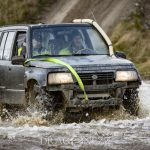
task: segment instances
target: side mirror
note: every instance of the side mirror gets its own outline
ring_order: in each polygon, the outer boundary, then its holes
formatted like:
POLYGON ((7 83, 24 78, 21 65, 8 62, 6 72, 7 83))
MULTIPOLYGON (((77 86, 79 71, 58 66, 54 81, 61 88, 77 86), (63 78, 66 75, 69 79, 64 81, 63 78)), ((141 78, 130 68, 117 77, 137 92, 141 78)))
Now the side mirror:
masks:
POLYGON ((22 56, 13 56, 12 59, 12 64, 15 65, 23 65, 25 61, 25 58, 22 56))
POLYGON ((126 59, 126 54, 124 52, 116 51, 115 54, 116 57, 118 57, 126 59))

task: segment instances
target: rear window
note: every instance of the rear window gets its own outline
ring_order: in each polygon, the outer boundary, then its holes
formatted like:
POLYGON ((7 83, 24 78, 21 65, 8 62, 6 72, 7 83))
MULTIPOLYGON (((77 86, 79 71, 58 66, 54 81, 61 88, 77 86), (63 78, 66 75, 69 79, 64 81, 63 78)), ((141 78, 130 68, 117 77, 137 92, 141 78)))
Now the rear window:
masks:
POLYGON ((9 33, 5 32, 2 37, 0 45, 0 59, 2 59, 3 52, 6 40, 8 34, 9 33))
POLYGON ((8 60, 10 56, 11 49, 13 46, 12 47, 14 40, 15 32, 9 32, 7 38, 4 50, 3 58, 4 60, 8 60))

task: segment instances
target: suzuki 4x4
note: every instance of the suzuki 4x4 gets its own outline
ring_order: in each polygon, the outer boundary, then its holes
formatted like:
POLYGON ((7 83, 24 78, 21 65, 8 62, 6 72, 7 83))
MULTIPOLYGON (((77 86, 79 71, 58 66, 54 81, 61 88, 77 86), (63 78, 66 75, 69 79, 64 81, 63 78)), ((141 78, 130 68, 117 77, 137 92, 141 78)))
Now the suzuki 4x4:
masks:
POLYGON ((113 52, 113 47, 111 41, 102 29, 95 21, 88 19, 77 19, 72 22, 74 23, 52 24, 18 25, 14 26, 5 26, 0 28, 0 101, 1 105, 12 105, 16 104, 34 107, 40 111, 45 111, 52 115, 57 111, 62 110, 65 112, 79 114, 86 112, 90 113, 91 111, 103 109, 105 107, 117 107, 121 105, 132 115, 137 115, 139 108, 138 89, 141 82, 140 76, 133 63, 126 59, 125 53, 119 52, 113 52))

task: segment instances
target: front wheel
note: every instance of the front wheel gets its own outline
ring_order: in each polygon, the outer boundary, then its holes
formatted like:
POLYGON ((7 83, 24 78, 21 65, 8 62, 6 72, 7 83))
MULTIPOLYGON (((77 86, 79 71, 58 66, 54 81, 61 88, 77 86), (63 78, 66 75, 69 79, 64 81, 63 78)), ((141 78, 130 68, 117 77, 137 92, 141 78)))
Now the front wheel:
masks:
POLYGON ((32 85, 34 86, 30 87, 27 93, 28 97, 27 98, 28 103, 28 107, 34 111, 34 110, 39 112, 42 113, 44 118, 47 119, 51 118, 53 116, 54 110, 54 97, 53 95, 42 91, 38 91, 38 92, 34 89, 36 89, 36 85, 32 85))
POLYGON ((51 95, 47 93, 43 93, 45 94, 37 94, 37 96, 35 98, 35 103, 36 101, 35 106, 36 110, 37 110, 43 114, 43 118, 48 120, 52 118, 54 114, 54 103, 53 105, 54 101, 54 97, 51 95))
POLYGON ((131 114, 131 115, 138 116, 139 110, 139 102, 138 91, 135 89, 127 89, 123 97, 123 105, 127 112, 131 114))

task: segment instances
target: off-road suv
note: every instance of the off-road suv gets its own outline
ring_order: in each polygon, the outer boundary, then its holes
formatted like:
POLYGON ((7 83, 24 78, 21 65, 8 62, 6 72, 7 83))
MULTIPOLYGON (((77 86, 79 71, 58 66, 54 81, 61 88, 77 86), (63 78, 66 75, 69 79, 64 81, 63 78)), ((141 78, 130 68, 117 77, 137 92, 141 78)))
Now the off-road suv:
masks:
POLYGON ((5 26, 0 28, 0 102, 2 105, 11 104, 20 104, 33 106, 40 110, 54 113, 56 111, 61 109, 67 112, 81 113, 82 112, 90 112, 90 110, 98 110, 107 107, 117 107, 121 105, 129 112, 134 115, 138 115, 138 94, 137 90, 141 82, 139 74, 133 63, 125 59, 125 55, 120 52, 113 52, 113 47, 111 42, 108 37, 98 24, 95 21, 87 19, 77 19, 72 22, 74 23, 52 24, 18 25, 12 26, 5 26))

